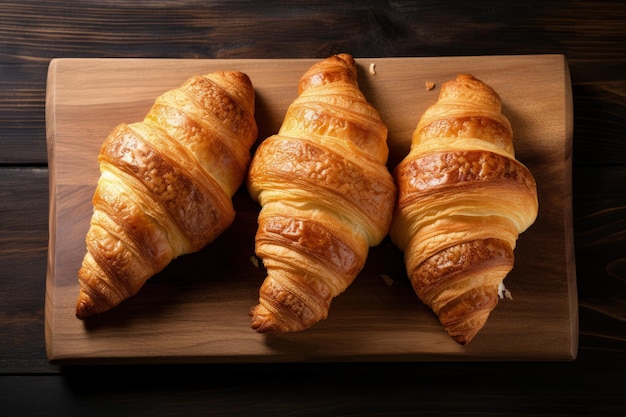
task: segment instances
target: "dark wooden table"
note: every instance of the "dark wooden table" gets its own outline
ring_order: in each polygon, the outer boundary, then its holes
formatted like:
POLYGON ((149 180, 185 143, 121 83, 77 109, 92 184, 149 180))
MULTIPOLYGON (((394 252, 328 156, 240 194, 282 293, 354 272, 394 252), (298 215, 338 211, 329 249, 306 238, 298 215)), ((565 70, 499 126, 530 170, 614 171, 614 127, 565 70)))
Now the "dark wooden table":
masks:
POLYGON ((626 416, 626 132, 626 4, 620 1, 479 1, 471 2, 415 1, 315 1, 295 3, 284 1, 57 1, 2 1, 0 9, 0 406, 2 415, 196 415, 349 416, 421 415, 626 416), (48 237, 48 178, 45 115, 46 75, 51 58, 58 57, 261 58, 321 58, 337 52, 350 52, 356 57, 408 57, 531 54, 564 54, 569 62, 573 92, 574 122, 573 157, 573 212, 580 333, 578 358, 571 362, 396 363, 119 365, 62 367, 47 362, 44 339, 44 303, 48 237))

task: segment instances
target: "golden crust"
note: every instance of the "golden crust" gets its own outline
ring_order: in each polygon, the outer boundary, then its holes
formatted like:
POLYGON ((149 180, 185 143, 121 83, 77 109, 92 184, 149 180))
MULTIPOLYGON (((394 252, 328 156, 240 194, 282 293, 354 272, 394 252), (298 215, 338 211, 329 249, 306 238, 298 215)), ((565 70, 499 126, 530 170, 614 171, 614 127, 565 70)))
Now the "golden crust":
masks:
POLYGON ((323 263, 325 268, 332 270, 334 274, 344 277, 344 282, 330 292, 336 297, 344 285, 350 282, 359 271, 365 259, 364 253, 357 248, 351 247, 352 242, 349 234, 340 235, 319 220, 308 218, 298 218, 296 213, 288 217, 283 215, 269 216, 264 214, 260 219, 259 232, 256 238, 260 250, 258 255, 263 257, 270 254, 265 251, 269 248, 263 245, 263 241, 268 241, 277 246, 288 247, 295 252, 302 255, 301 261, 316 264, 323 263))
POLYGON ((404 192, 402 197, 415 192, 423 192, 438 187, 445 187, 460 184, 467 185, 474 182, 482 183, 504 181, 514 183, 527 190, 529 197, 533 193, 536 187, 534 178, 528 169, 518 161, 495 153, 478 150, 467 150, 463 151, 450 151, 432 152, 403 162, 397 170, 397 180, 402 183, 404 192))
MULTIPOLYGON (((230 198, 213 178, 206 174, 197 175, 203 172, 194 168, 194 161, 173 145, 167 145, 167 138, 161 138, 166 143, 159 148, 149 142, 127 127, 121 125, 105 143, 101 149, 99 159, 102 164, 109 164, 133 178, 135 187, 143 186, 139 193, 149 195, 151 200, 159 204, 168 217, 172 218, 189 243, 188 251, 197 251, 222 232, 234 219, 234 211, 230 198), (163 152, 163 148, 171 150, 170 156, 163 152)), ((160 130, 143 132, 153 136, 160 135, 160 130)))
POLYGON ((508 154, 513 154, 512 133, 510 125, 501 123, 500 121, 484 116, 455 116, 457 117, 440 118, 422 126, 415 131, 415 135, 419 136, 419 140, 424 142, 430 139, 439 140, 442 138, 479 138, 501 148, 508 154))
POLYGON ((238 72, 217 72, 203 76, 193 76, 177 89, 171 90, 158 97, 142 123, 163 131, 181 145, 181 149, 191 153, 198 162, 224 189, 231 197, 242 183, 251 158, 250 149, 257 137, 258 132, 254 116, 254 93, 251 82, 245 74, 238 72))
POLYGON ((387 130, 378 113, 367 101, 358 87, 356 76, 356 64, 351 56, 343 54, 316 63, 303 75, 299 84, 299 95, 289 107, 282 125, 277 134, 265 139, 256 151, 249 172, 247 182, 250 195, 261 204, 256 242, 256 254, 262 259, 268 275, 260 289, 259 304, 251 310, 253 328, 260 332, 288 332, 301 331, 326 318, 333 298, 343 292, 352 282, 364 265, 369 246, 377 245, 388 233, 396 197, 395 183, 385 165, 388 155, 387 130))
POLYGON ((538 212, 536 183, 530 171, 514 157, 511 124, 501 112, 501 99, 493 89, 470 75, 460 75, 443 85, 438 101, 424 112, 413 134, 410 152, 394 171, 398 189, 398 199, 390 234, 393 242, 404 252, 407 271, 416 294, 433 310, 451 337, 461 344, 469 343, 485 324, 490 313, 497 305, 498 287, 512 268, 514 261, 513 250, 519 235, 534 223, 538 212))
POLYGON ((252 195, 257 196, 263 192, 267 194, 262 197, 262 205, 274 201, 313 201, 329 210, 337 210, 336 205, 341 202, 345 215, 366 229, 372 243, 381 240, 386 235, 391 219, 395 198, 395 188, 390 176, 385 174, 386 168, 362 161, 353 161, 321 145, 306 140, 280 136, 274 136, 267 139, 260 145, 255 154, 255 161, 249 172, 249 188, 252 195))
POLYGON ((304 91, 317 88, 324 85, 333 83, 337 84, 343 82, 353 85, 358 85, 357 76, 356 63, 353 57, 349 54, 344 53, 331 56, 324 60, 318 62, 311 66, 301 77, 298 84, 298 94, 301 95, 304 91))
POLYGON ((418 266, 411 275, 411 282, 417 294, 436 313, 447 332, 459 343, 464 345, 470 342, 485 324, 490 313, 498 304, 498 284, 501 274, 506 274, 513 268, 514 258, 512 249, 502 241, 495 239, 485 239, 466 242, 452 246, 433 255, 418 266), (467 282, 479 280, 483 285, 476 287, 468 286, 467 282), (492 276, 496 282, 492 283, 485 280, 485 276, 492 276), (446 297, 441 296, 442 291, 446 293, 446 297))
POLYGON ((513 267, 513 250, 502 241, 495 239, 478 239, 453 245, 436 253, 422 262, 410 273, 412 284, 416 292, 426 294, 433 291, 427 289, 447 285, 446 281, 455 279, 458 274, 476 272, 481 266, 485 266, 487 262, 502 262, 513 267))
POLYGON ((78 274, 81 289, 77 300, 76 315, 80 319, 109 310, 127 298, 135 295, 149 278, 164 268, 175 257, 198 250, 210 243, 232 223, 235 215, 231 200, 232 195, 243 182, 251 158, 249 150, 258 135, 254 115, 254 91, 247 75, 237 72, 218 72, 203 76, 192 77, 179 88, 166 92, 158 98, 142 122, 118 125, 103 143, 99 155, 101 173, 93 199, 94 211, 86 238, 87 253, 78 274))

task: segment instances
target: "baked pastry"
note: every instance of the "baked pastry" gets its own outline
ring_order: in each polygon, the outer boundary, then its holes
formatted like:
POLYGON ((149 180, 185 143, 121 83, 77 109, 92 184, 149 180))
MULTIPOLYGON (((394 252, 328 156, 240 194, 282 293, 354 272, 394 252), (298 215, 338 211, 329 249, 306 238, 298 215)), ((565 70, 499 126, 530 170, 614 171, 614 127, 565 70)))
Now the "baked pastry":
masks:
POLYGON ((288 109, 278 133, 265 139, 255 152, 247 180, 250 196, 261 205, 255 242, 257 253, 268 273, 260 289, 259 302, 251 311, 251 327, 259 332, 281 333, 303 331, 328 316, 331 301, 350 285, 363 267, 370 247, 378 244, 388 233, 394 207, 396 191, 392 176, 386 166, 388 156, 387 129, 375 108, 366 99, 358 87, 356 63, 351 55, 339 54, 316 63, 301 77, 298 87, 299 95, 288 109))
POLYGON ((536 184, 531 172, 521 163, 515 159, 511 125, 501 111, 501 99, 493 89, 471 75, 461 75, 443 85, 437 102, 423 114, 414 132, 409 153, 394 170, 398 191, 398 202, 390 233, 391 240, 404 252, 405 266, 412 285, 419 298, 432 309, 452 338, 462 345, 468 344, 484 326, 492 310, 496 307, 504 279, 514 266, 514 250, 518 236, 534 223, 538 212, 536 184))
POLYGON ((80 288, 75 315, 80 319, 109 310, 124 300, 136 294, 148 279, 160 271, 176 257, 197 251, 209 244, 233 222, 235 213, 231 198, 243 183, 251 158, 250 149, 257 137, 257 128, 254 116, 255 94, 248 75, 235 71, 227 71, 192 77, 181 86, 158 97, 143 121, 130 124, 121 123, 112 131, 101 147, 98 158, 101 172, 93 198, 94 210, 86 237, 87 252, 78 273, 80 288))

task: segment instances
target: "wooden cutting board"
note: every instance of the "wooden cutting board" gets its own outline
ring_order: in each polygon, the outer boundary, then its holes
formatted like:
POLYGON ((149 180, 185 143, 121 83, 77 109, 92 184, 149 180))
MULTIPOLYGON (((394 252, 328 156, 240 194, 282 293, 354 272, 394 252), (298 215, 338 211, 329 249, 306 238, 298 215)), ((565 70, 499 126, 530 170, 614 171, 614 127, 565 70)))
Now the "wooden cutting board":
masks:
POLYGON ((82 323, 74 317, 75 302, 78 291, 77 272, 85 252, 84 240, 92 211, 91 199, 99 174, 97 155, 102 142, 117 123, 141 121, 158 94, 176 87, 192 75, 227 69, 246 71, 256 88, 259 141, 277 131, 289 104, 296 96, 298 79, 317 59, 261 60, 87 59, 53 59, 49 67, 46 114, 50 180, 50 235, 46 293, 45 326, 48 358, 54 363, 376 361, 499 360, 572 360, 577 353, 578 323, 571 205, 572 97, 567 61, 560 55, 425 58, 358 58, 360 85, 366 97, 375 105, 389 129, 390 170, 406 155, 412 133, 424 109, 436 101, 441 84, 461 73, 470 73, 494 87, 503 99, 503 110, 513 125, 517 157, 530 168, 537 181, 540 209, 537 221, 517 242, 515 267, 504 282, 514 299, 502 299, 483 330, 468 347, 457 345, 444 331, 434 316, 415 296, 405 274, 401 253, 387 240, 371 250, 365 268, 349 289, 333 301, 328 319, 299 334, 266 336, 250 330, 248 311, 257 302, 258 290, 266 273, 252 261, 258 208, 243 188, 233 197, 237 215, 234 224, 216 241, 198 253, 177 258, 163 272, 149 280, 139 294, 109 312, 82 323), (435 87, 429 91, 425 83, 434 81, 435 87))

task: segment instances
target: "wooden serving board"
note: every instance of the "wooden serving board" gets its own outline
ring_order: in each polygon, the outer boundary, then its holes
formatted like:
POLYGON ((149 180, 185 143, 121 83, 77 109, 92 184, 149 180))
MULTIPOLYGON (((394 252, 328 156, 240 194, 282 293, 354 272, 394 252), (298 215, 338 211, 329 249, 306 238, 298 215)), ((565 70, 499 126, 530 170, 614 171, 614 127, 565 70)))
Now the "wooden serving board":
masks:
POLYGON ((517 242, 515 267, 504 282, 514 299, 502 299, 479 335, 466 348, 455 343, 444 331, 435 317, 415 296, 407 280, 401 253, 387 240, 371 250, 365 268, 349 289, 333 301, 329 317, 303 333, 271 336, 258 334, 250 328, 248 310, 257 302, 258 289, 265 277, 264 269, 252 263, 258 208, 243 188, 233 197, 237 215, 234 224, 216 241, 198 253, 177 258, 163 272, 149 280, 139 293, 113 310, 85 322, 75 319, 75 302, 78 291, 77 272, 85 252, 84 240, 92 212, 91 198, 99 175, 97 156, 101 143, 118 123, 140 121, 158 95, 181 84, 192 75, 233 68, 248 73, 256 89, 259 141, 277 131, 289 104, 296 96, 298 79, 317 59, 261 60, 89 59, 54 59, 49 66, 46 114, 50 180, 50 233, 45 315, 47 356, 53 363, 374 361, 571 360, 577 355, 578 323, 571 204, 572 99, 567 61, 560 55, 421 58, 358 58, 360 87, 389 127, 390 170, 406 155, 412 133, 424 109, 436 101, 441 84, 461 73, 471 73, 500 92, 504 111, 513 125, 517 157, 530 168, 537 180, 540 209, 537 221, 517 242), (427 90, 426 82, 435 82, 435 89, 427 90))

